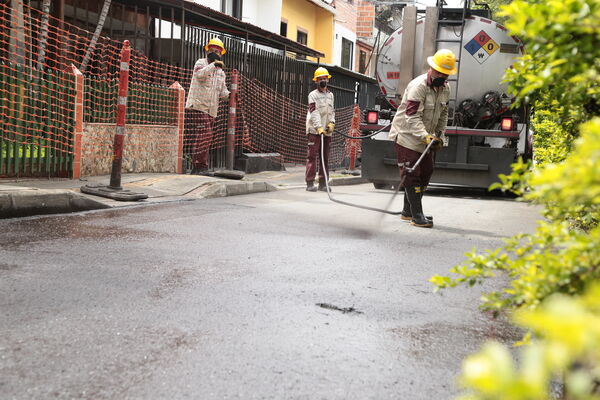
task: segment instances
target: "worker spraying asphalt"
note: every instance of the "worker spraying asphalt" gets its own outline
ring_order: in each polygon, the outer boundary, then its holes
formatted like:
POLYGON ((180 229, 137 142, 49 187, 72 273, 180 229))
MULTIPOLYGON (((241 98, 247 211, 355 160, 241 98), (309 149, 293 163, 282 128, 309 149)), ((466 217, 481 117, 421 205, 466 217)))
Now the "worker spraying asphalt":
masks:
MULTIPOLYGON (((330 116, 333 112, 333 95, 325 89, 330 76, 325 68, 315 70, 315 81, 320 83, 320 87, 309 95, 309 112, 307 118, 307 133, 309 133, 309 146, 314 141, 310 136, 320 135, 321 160, 319 190, 326 189, 330 200, 342 204, 394 215, 400 215, 402 219, 411 221, 412 226, 429 228, 433 227, 433 217, 424 215, 422 207, 422 198, 434 170, 434 152, 442 148, 444 132, 448 122, 448 106, 450 91, 447 81, 449 75, 456 74, 456 57, 452 51, 443 48, 427 59, 429 70, 424 74, 414 79, 408 84, 390 130, 390 139, 394 140, 400 172, 400 180, 387 207, 382 209, 354 204, 333 198, 329 186, 327 169, 328 161, 328 150, 334 125, 332 122, 327 123, 327 132, 323 127, 328 120, 334 121, 330 116), (389 211, 390 207, 401 187, 405 190, 403 211, 389 211), (323 108, 325 115, 315 108, 315 103, 310 103, 312 94, 318 91, 325 94, 323 108), (325 181, 325 185, 320 181, 323 177, 325 181), (312 135, 310 129, 316 131, 312 135)), ((364 139, 375 134, 358 137, 345 136, 351 139, 364 139)), ((311 191, 312 183, 307 180, 307 190, 311 191)), ((313 161, 309 150, 309 163, 313 161)))
MULTIPOLYGON (((329 176, 326 170, 324 173, 325 185, 328 196, 330 200, 337 203, 362 209, 393 215, 401 215, 404 210, 396 211, 389 210, 405 180, 407 175, 413 172, 414 168, 418 168, 423 158, 429 151, 434 142, 432 141, 427 146, 421 157, 415 163, 412 168, 404 168, 400 179, 392 196, 386 207, 382 209, 353 203, 340 200, 333 197, 331 193, 331 189, 329 185, 329 176)), ((326 164, 322 153, 321 154, 321 163, 326 164)), ((353 139, 359 139, 361 138, 346 136, 353 139)), ((321 140, 324 140, 322 135, 321 140)))

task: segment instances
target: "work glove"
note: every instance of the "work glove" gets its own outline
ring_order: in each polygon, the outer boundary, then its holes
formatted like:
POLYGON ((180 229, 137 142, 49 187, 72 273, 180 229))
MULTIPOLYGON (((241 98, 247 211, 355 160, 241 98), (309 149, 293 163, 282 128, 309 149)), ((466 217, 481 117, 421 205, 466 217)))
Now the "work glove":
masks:
POLYGON ((433 147, 437 145, 437 143, 441 143, 441 139, 433 135, 428 134, 428 135, 425 136, 422 141, 424 144, 428 145, 432 142, 434 142, 432 146, 433 147))
POLYGON ((214 61, 214 63, 215 67, 220 68, 224 68, 224 63, 222 61, 218 60, 216 61, 214 61))
POLYGON ((317 130, 317 133, 320 135, 325 134, 326 131, 321 127, 320 126, 317 130))
POLYGON ((440 138, 436 138, 431 148, 432 151, 436 152, 442 149, 443 147, 443 142, 440 138))
POLYGON ((332 134, 334 132, 335 124, 336 123, 331 122, 327 124, 327 128, 326 132, 329 134, 332 134))

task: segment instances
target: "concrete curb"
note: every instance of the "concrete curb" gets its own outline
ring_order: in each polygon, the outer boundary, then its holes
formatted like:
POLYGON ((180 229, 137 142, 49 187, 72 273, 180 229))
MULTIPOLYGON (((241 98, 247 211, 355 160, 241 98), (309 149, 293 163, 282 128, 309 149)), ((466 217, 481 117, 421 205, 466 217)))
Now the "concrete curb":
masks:
MULTIPOLYGON (((164 198, 153 202, 153 197, 143 202, 125 202, 121 203, 99 197, 97 201, 93 196, 85 195, 69 189, 41 189, 30 187, 8 186, 0 186, 0 219, 52 214, 67 213, 92 210, 124 207, 136 205, 154 204, 176 200, 189 200, 205 198, 218 198, 290 189, 304 186, 305 184, 279 187, 271 183, 264 181, 228 181, 220 180, 218 181, 208 182, 189 192, 182 195, 160 196, 164 198)), ((351 185, 367 183, 367 180, 359 176, 338 176, 331 178, 330 185, 334 186, 351 185)), ((143 192, 144 187, 137 187, 136 189, 143 192)))
POLYGON ((217 182, 201 187, 199 191, 194 192, 194 195, 198 195, 203 198, 214 198, 225 197, 273 191, 278 190, 275 186, 266 182, 250 181, 233 181, 231 182, 217 182))
POLYGON ((346 176, 342 177, 332 177, 330 180, 330 186, 335 186, 354 185, 368 183, 370 182, 367 179, 360 176, 346 176))
POLYGON ((110 208, 109 206, 102 203, 76 193, 70 190, 54 189, 35 189, 29 188, 25 189, 21 188, 21 190, 0 192, 0 218, 10 218, 49 214, 66 213, 99 209, 110 208))

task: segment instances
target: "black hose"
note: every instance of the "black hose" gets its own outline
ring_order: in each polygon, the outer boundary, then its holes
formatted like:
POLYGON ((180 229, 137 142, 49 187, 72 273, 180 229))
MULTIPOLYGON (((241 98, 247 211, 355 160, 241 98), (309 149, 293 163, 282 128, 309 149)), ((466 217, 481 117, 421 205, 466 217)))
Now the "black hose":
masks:
POLYGON ((324 135, 321 135, 321 166, 323 169, 328 196, 331 201, 341 204, 353 207, 393 215, 400 215, 403 211, 390 211, 389 208, 399 192, 402 185, 408 174, 413 172, 421 162, 425 155, 430 149, 434 142, 435 141, 430 142, 413 167, 409 168, 404 168, 401 178, 388 204, 385 209, 383 209, 356 204, 336 199, 332 197, 329 185, 329 175, 324 160, 324 135))
POLYGON ((367 139, 372 137, 388 128, 388 126, 387 125, 382 128, 368 135, 360 136, 351 136, 340 131, 336 130, 333 131, 349 139, 356 139, 354 140, 363 139, 367 139))

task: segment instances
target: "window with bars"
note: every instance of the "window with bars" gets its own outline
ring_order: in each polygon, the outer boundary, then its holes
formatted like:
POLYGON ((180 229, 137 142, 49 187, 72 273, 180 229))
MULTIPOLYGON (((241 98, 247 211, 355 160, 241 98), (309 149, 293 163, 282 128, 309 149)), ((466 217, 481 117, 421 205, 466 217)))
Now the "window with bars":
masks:
POLYGON ((281 21, 280 28, 280 35, 286 37, 287 37, 287 30, 288 26, 287 21, 281 21))
POLYGON ((366 71, 367 54, 365 51, 361 50, 360 49, 359 56, 359 72, 364 74, 366 71))
POLYGON ((297 33, 297 42, 303 44, 303 45, 307 45, 307 39, 308 35, 306 32, 298 30, 297 33))
POLYGON ((346 38, 342 38, 342 48, 341 61, 341 65, 343 68, 352 69, 353 53, 353 49, 354 43, 346 38))
POLYGON ((243 0, 221 0, 221 12, 229 15, 233 17, 241 20, 242 16, 243 0))
MULTIPOLYGON (((297 42, 303 44, 303 45, 307 45, 308 32, 307 34, 306 32, 299 30, 297 30, 297 42)), ((297 59, 306 59, 306 56, 301 55, 297 55, 297 59)))

